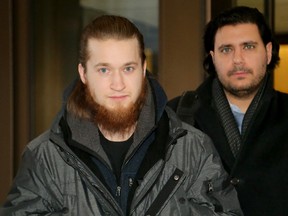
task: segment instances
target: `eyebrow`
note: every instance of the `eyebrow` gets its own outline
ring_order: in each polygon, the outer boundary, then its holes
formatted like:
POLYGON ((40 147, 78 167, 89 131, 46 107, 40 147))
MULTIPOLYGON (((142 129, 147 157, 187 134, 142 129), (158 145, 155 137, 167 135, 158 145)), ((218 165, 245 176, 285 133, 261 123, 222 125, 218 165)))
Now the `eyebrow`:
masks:
POLYGON ((232 45, 230 44, 223 44, 221 45, 216 49, 220 50, 227 47, 232 47, 232 45))
MULTIPOLYGON (((110 64, 109 63, 101 62, 94 65, 95 69, 97 67, 105 66, 109 66, 110 64)), ((138 63, 133 61, 129 62, 128 62, 123 65, 124 66, 134 65, 138 65, 138 63)))
POLYGON ((257 45, 259 43, 255 41, 249 41, 241 43, 244 45, 251 44, 249 45, 253 44, 251 45, 257 45))
POLYGON ((133 65, 138 65, 138 63, 133 61, 132 62, 128 62, 124 64, 124 66, 133 65))
MULTIPOLYGON (((246 45, 251 44, 256 45, 259 43, 255 41, 246 41, 244 42, 243 42, 239 45, 246 45)), ((233 47, 233 45, 231 44, 223 44, 221 45, 216 49, 220 50, 227 47, 233 47)))
POLYGON ((98 63, 94 65, 94 67, 105 66, 109 66, 109 63, 98 63))

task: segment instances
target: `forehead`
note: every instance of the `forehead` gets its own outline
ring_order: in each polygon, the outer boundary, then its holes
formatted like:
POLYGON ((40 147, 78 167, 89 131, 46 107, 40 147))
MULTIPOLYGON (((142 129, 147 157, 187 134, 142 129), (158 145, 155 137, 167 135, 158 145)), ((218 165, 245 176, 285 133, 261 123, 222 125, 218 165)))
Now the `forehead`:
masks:
POLYGON ((136 38, 132 37, 134 38, 121 39, 113 38, 102 39, 92 38, 88 39, 88 49, 91 50, 95 50, 107 48, 111 48, 115 47, 115 49, 117 48, 124 47, 139 48, 138 42, 136 38))
POLYGON ((129 57, 140 57, 139 46, 139 44, 136 38, 120 39, 116 39, 112 38, 101 40, 103 39, 98 39, 92 38, 88 40, 88 47, 89 57, 98 57, 96 58, 100 60, 103 59, 107 59, 107 58, 116 60, 120 58, 129 57))
POLYGON ((246 24, 227 25, 222 27, 218 29, 215 35, 215 45, 224 44, 232 44, 244 42, 249 41, 253 41, 258 42, 262 41, 258 28, 256 24, 248 23, 244 23, 246 24))

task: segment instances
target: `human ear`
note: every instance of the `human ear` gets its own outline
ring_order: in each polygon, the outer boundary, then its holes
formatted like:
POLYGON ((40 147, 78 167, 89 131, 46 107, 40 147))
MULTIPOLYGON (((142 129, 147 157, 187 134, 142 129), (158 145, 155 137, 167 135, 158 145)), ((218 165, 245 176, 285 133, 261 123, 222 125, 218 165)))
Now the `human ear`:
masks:
POLYGON ((272 57, 272 47, 273 49, 272 45, 273 47, 272 42, 268 42, 270 43, 267 43, 266 47, 267 59, 267 65, 270 64, 272 57))
POLYGON ((213 63, 214 63, 214 52, 212 50, 208 53, 210 53, 213 63))
POLYGON ((78 72, 81 80, 85 85, 86 83, 86 77, 85 68, 83 67, 81 63, 79 63, 78 66, 78 72))
POLYGON ((143 64, 143 77, 147 76, 146 75, 146 70, 147 64, 146 59, 143 64))

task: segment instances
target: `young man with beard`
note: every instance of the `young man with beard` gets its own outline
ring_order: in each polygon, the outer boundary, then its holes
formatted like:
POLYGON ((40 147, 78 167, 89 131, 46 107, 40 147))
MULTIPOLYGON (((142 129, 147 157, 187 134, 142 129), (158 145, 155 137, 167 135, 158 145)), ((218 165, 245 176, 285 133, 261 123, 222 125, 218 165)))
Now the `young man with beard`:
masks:
POLYGON ((123 17, 107 15, 95 19, 83 31, 80 44, 80 62, 78 68, 80 78, 68 93, 67 103, 57 117, 52 128, 31 142, 25 150, 22 163, 6 202, 1 210, 1 215, 86 215, 136 215, 241 215, 236 190, 226 182, 228 176, 222 167, 220 160, 208 136, 196 129, 181 122, 173 111, 165 107, 167 100, 164 92, 157 82, 146 73, 146 65, 143 36, 133 24, 123 17))
POLYGON ((279 46, 273 38, 272 33, 265 21, 264 17, 257 9, 246 7, 236 7, 222 13, 207 24, 204 36, 205 49, 207 56, 203 65, 210 75, 206 81, 195 91, 187 92, 181 96, 170 101, 169 105, 174 108, 182 119, 210 136, 223 162, 225 169, 230 175, 230 181, 236 188, 241 206, 245 215, 258 216, 288 216, 288 199, 286 193, 288 193, 288 95, 274 90, 272 73, 279 61, 279 46))

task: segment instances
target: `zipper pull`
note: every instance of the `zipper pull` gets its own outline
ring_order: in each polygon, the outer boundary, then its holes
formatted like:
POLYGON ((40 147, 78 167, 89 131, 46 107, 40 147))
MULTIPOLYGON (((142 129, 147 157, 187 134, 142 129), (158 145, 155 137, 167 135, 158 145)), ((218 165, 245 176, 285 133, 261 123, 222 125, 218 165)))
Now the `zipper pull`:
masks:
POLYGON ((121 186, 117 186, 116 191, 116 197, 120 197, 121 195, 121 186))
POLYGON ((133 179, 131 178, 129 178, 128 182, 129 180, 129 187, 132 187, 133 183, 133 179))
POLYGON ((214 191, 213 185, 211 181, 209 181, 208 184, 208 192, 210 192, 210 193, 214 191))

